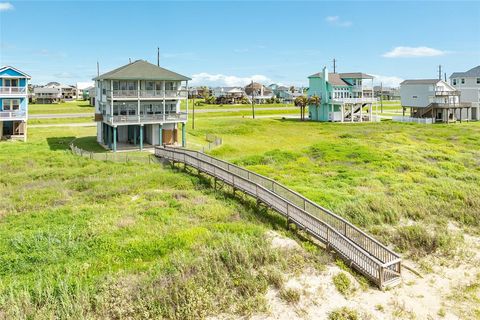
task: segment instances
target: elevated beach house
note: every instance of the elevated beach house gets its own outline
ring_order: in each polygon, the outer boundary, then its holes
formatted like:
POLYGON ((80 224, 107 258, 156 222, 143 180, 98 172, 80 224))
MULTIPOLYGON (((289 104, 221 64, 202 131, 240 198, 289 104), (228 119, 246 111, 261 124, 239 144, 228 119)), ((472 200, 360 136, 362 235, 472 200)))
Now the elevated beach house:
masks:
POLYGON ((32 78, 25 73, 11 66, 5 66, 0 68, 0 137, 2 140, 7 139, 17 139, 26 141, 27 133, 28 98, 28 81, 32 78))
POLYGON ((480 120, 480 66, 477 66, 465 72, 454 72, 450 77, 450 83, 453 87, 461 92, 461 98, 462 102, 471 102, 471 107, 470 120, 480 120))
POLYGON ((123 148, 137 147, 141 150, 146 146, 178 144, 178 126, 182 127, 182 145, 186 146, 186 137, 185 126, 187 121, 188 103, 187 95, 189 78, 142 60, 138 60, 128 64, 94 78, 96 91, 95 106, 95 121, 97 121, 97 141, 115 152, 118 147, 123 148), (180 108, 182 100, 186 100, 186 109, 183 113, 180 108))
POLYGON ((442 80, 438 79, 415 79, 413 80, 405 80, 400 85, 400 93, 404 116, 402 121, 411 121, 405 115, 406 108, 410 110, 410 118, 417 119, 425 119, 423 123, 446 123, 470 119, 470 113, 471 103, 467 103, 461 102, 461 92, 457 90, 453 86, 442 80))
POLYGON ((319 105, 308 105, 309 118, 314 121, 349 122, 378 121, 377 117, 373 113, 373 106, 377 100, 373 96, 373 76, 361 72, 347 73, 328 73, 327 69, 325 66, 321 72, 309 76, 309 82, 308 97, 317 96, 321 99, 319 105))

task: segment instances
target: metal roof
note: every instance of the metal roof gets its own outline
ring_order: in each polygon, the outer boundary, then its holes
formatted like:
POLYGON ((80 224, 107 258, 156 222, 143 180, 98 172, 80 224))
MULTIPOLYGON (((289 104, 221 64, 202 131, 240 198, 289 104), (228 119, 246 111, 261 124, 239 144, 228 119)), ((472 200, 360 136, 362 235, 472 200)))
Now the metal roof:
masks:
POLYGON ((415 79, 413 80, 404 80, 404 81, 400 83, 400 85, 409 84, 435 84, 443 80, 435 79, 415 79))
POLYGON ((133 62, 118 68, 94 78, 92 79, 95 80, 114 79, 115 80, 165 80, 184 81, 191 80, 190 78, 160 67, 143 60, 137 60, 133 62))
POLYGON ((463 77, 480 77, 480 66, 477 66, 465 72, 455 72, 448 78, 463 77))

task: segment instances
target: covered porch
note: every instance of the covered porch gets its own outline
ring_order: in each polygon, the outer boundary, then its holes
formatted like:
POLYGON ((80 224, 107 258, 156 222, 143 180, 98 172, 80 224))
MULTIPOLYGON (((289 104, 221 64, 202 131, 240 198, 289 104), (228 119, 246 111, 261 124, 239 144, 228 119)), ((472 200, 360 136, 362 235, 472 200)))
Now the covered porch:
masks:
POLYGON ((182 133, 181 137, 182 146, 186 146, 186 127, 185 123, 172 123, 140 124, 113 125, 103 122, 101 122, 99 142, 109 149, 115 152, 121 150, 142 150, 160 145, 176 145, 179 141, 178 127, 181 126, 182 133))

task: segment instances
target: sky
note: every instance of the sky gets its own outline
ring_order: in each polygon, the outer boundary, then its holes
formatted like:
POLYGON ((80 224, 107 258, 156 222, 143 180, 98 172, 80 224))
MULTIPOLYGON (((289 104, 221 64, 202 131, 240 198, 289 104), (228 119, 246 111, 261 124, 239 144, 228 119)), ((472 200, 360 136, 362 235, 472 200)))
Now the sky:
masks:
POLYGON ((398 85, 403 79, 434 78, 438 76, 438 64, 449 75, 454 72, 465 71, 480 64, 480 2, 442 1, 335 1, 265 1, 214 1, 210 2, 164 1, 11 1, 0 1, 0 65, 11 65, 31 75, 33 84, 43 84, 52 81, 68 84, 89 81, 96 75, 98 60, 101 74, 140 58, 156 64, 157 47, 160 47, 160 66, 193 78, 189 85, 230 86, 244 85, 252 80, 266 84, 275 83, 287 85, 308 86, 308 76, 321 70, 325 66, 332 72, 332 60, 336 58, 337 72, 363 72, 376 76, 376 82, 388 86, 398 85))

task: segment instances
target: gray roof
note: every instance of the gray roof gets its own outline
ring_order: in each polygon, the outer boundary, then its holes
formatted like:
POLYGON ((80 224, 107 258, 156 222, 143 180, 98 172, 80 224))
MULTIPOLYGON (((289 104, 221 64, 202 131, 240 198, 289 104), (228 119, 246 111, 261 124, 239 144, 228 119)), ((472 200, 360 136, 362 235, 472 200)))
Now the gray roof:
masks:
POLYGON ((187 77, 163 68, 162 68, 143 60, 137 60, 133 62, 118 68, 94 78, 93 80, 113 79, 118 80, 163 80, 186 81, 191 79, 187 77))
POLYGON ((341 78, 340 74, 334 73, 329 73, 328 76, 328 81, 331 85, 340 86, 352 86, 346 82, 341 78))
POLYGON ((365 79, 374 79, 374 77, 370 75, 364 73, 358 72, 354 72, 352 73, 339 73, 340 77, 343 78, 348 78, 365 79))
POLYGON ((435 79, 415 79, 413 80, 404 80, 404 81, 400 83, 400 85, 409 84, 435 84, 443 80, 435 79))
POLYGON ((480 77, 480 66, 477 66, 465 72, 455 72, 448 78, 463 77, 480 77))

